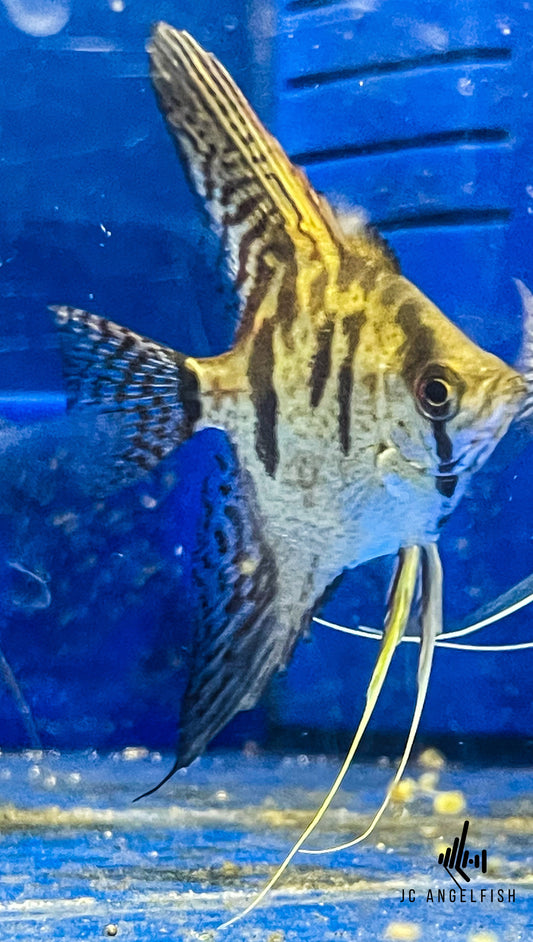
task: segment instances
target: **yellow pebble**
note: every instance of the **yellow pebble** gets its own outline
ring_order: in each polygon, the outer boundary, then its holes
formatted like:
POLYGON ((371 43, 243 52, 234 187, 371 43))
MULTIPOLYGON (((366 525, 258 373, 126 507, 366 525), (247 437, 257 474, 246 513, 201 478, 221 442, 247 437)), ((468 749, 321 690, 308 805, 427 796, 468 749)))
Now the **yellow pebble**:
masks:
POLYGON ((224 877, 237 877, 240 875, 241 871, 240 867, 232 861, 224 861, 220 866, 220 874, 224 877))
POLYGON ((437 749, 429 748, 422 752, 418 759, 419 764, 428 769, 440 770, 444 768, 446 764, 446 759, 437 749))
POLYGON ((106 924, 104 931, 106 936, 111 937, 115 937, 118 933, 118 926, 114 924, 108 924, 107 926, 106 924))
POLYGON ((451 815, 458 814, 465 810, 466 806, 466 802, 463 793, 459 791, 443 791, 437 793, 434 798, 433 805, 434 811, 438 814, 451 815))
POLYGON ((396 784, 392 790, 391 797, 394 802, 400 803, 404 803, 412 800, 415 794, 416 786, 415 781, 411 778, 405 778, 396 784))
POLYGON ((498 936, 491 931, 487 930, 483 930, 479 932, 471 933, 468 938, 468 942, 499 942, 498 936))
POLYGON ((419 939, 421 934, 419 925, 408 922, 395 921, 388 924, 385 933, 385 939, 390 940, 394 940, 394 942, 415 942, 419 939))
POLYGON ((270 933, 267 938, 267 942, 284 942, 285 936, 284 932, 281 930, 276 930, 270 933))

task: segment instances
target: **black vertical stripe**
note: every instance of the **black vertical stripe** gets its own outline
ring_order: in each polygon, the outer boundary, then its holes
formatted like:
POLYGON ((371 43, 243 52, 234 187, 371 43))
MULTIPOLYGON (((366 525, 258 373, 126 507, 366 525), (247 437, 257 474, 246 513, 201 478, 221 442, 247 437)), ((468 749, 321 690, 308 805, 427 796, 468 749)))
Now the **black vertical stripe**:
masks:
POLYGON ((266 262, 265 257, 266 249, 262 249, 257 258, 255 275, 253 287, 248 295, 241 317, 241 322, 237 331, 235 341, 237 342, 249 333, 253 325, 255 316, 259 308, 266 296, 274 274, 274 269, 266 262))
POLYGON ((279 454, 277 438, 277 425, 278 401, 273 382, 274 361, 273 342, 274 323, 270 320, 265 320, 255 338, 249 361, 248 376, 251 388, 251 398, 256 413, 255 444, 257 455, 263 463, 268 474, 274 476, 279 460, 279 454))
POLYGON ((446 474, 449 469, 453 456, 453 444, 446 430, 446 422, 441 420, 432 422, 432 428, 436 443, 437 455, 439 459, 439 468, 440 476, 436 478, 436 488, 441 495, 448 498, 453 497, 458 481, 458 475, 446 474))
POLYGON ((283 232, 276 244, 272 246, 272 250, 284 269, 277 300, 276 320, 280 321, 285 341, 289 342, 291 328, 298 314, 296 285, 297 281, 298 271, 294 242, 283 232))
POLYGON ((349 452, 351 443, 350 429, 351 411, 351 398, 353 387, 353 369, 351 363, 344 362, 339 372, 338 385, 339 411, 339 434, 342 451, 347 456, 349 452))
POLYGON ((343 330, 348 339, 348 351, 339 371, 338 381, 339 419, 339 435, 341 447, 345 456, 349 453, 351 442, 350 428, 351 424, 351 403, 353 388, 353 360, 359 341, 360 333, 366 318, 364 312, 360 311, 343 319, 343 330))
POLYGON ((447 464, 451 461, 453 453, 453 448, 451 440, 447 433, 445 421, 440 420, 432 422, 432 426, 437 448, 437 455, 441 464, 439 470, 446 470, 442 466, 447 464))
POLYGON ((310 403, 313 408, 317 407, 321 400, 328 379, 331 371, 331 349, 334 327, 334 323, 330 322, 318 330, 317 341, 317 349, 313 359, 310 381, 311 392, 310 395, 310 403))
POLYGON ((402 373, 407 385, 412 388, 417 377, 425 366, 434 359, 435 338, 433 329, 422 322, 420 304, 415 300, 407 300, 399 307, 396 317, 397 322, 404 332, 406 339, 400 351, 403 356, 402 373))
POLYGON ((198 379, 195 373, 185 365, 185 356, 175 352, 174 357, 178 371, 180 399, 183 407, 185 420, 184 425, 184 431, 187 438, 193 433, 196 424, 202 415, 202 409, 201 398, 198 379))

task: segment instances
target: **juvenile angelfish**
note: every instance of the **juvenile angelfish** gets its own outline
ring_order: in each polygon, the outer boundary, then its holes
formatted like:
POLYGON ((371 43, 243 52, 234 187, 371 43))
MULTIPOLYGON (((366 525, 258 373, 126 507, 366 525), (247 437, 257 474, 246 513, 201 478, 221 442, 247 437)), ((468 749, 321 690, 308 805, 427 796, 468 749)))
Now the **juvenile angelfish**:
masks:
MULTIPOLYGON (((399 553, 399 568, 392 590, 389 623, 395 626, 380 655, 379 673, 404 630, 419 572, 424 596, 423 630, 433 640, 441 619, 440 572, 436 547, 440 528, 459 500, 470 477, 485 461, 520 410, 527 388, 521 374, 472 342, 404 276, 388 246, 367 226, 347 235, 333 211, 265 129, 225 69, 187 34, 162 23, 155 26, 150 51, 151 73, 159 104, 181 157, 225 247, 229 269, 240 300, 240 317, 231 351, 205 359, 186 356, 95 315, 65 306, 55 308, 62 335, 70 406, 97 409, 117 420, 115 471, 118 484, 147 472, 174 448, 202 428, 224 429, 233 447, 233 464, 220 454, 221 483, 215 499, 205 496, 205 519, 216 536, 216 553, 197 555, 194 578, 200 601, 189 683, 181 713, 178 753, 174 770, 191 762, 236 712, 254 706, 274 672, 284 666, 326 588, 344 570, 381 555, 399 553)), ((427 684, 431 641, 420 666, 427 684)), ((374 681, 368 696, 373 703, 381 685, 374 681)))

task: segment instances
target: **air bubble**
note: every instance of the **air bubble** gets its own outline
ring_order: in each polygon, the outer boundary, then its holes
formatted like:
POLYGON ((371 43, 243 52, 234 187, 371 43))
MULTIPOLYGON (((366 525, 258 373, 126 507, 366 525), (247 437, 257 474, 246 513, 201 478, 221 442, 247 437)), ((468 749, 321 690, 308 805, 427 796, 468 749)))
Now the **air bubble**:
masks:
POLYGON ((471 79, 464 77, 458 80, 457 86, 459 93, 465 96, 470 96, 474 94, 475 86, 471 79))
POLYGON ((70 0, 1 0, 13 25, 26 34, 36 37, 52 36, 60 32, 66 25, 70 17, 70 0))

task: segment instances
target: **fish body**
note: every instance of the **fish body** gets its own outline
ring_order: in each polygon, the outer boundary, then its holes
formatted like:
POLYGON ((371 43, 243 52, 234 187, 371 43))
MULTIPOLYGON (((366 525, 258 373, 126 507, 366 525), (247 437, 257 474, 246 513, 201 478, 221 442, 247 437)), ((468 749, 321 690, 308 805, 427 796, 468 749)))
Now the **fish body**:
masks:
POLYGON ((221 236, 241 308, 233 349, 217 357, 193 359, 103 319, 73 308, 56 308, 63 344, 70 406, 112 414, 123 431, 115 438, 114 472, 122 483, 150 469, 182 441, 204 428, 223 428, 232 444, 233 462, 219 455, 220 485, 205 485, 202 497, 204 523, 192 572, 199 603, 189 684, 182 709, 177 767, 188 764, 237 711, 254 705, 275 671, 284 666, 323 592, 343 570, 405 547, 435 544, 442 525, 457 504, 472 473, 482 465, 520 409, 527 387, 521 374, 469 340, 420 290, 403 276, 391 251, 371 228, 345 233, 339 220, 260 122, 224 68, 187 34, 160 23, 154 29, 150 53, 152 78, 161 110, 191 178, 221 236))

